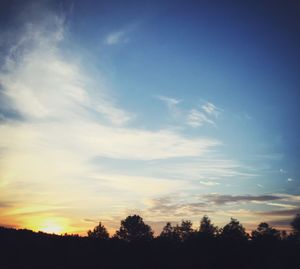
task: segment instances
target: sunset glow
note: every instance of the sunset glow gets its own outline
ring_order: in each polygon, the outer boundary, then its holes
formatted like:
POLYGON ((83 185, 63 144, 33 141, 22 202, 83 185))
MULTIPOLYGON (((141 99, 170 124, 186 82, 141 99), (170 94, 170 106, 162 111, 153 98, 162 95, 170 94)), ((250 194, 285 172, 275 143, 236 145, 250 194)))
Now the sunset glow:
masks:
POLYGON ((291 219, 300 209, 300 97, 299 10, 288 6, 271 8, 263 2, 245 7, 239 3, 230 8, 223 0, 219 6, 206 1, 192 1, 183 7, 179 1, 114 1, 7 1, 1 6, 0 45, 0 226, 32 229, 49 233, 78 233, 83 235, 101 221, 112 234, 119 227, 121 219, 130 214, 138 214, 159 233, 166 221, 176 223, 189 218, 197 228, 203 215, 208 215, 219 228, 235 216, 249 231, 263 219, 276 227, 289 229, 291 219))
POLYGON ((64 227, 63 227, 58 223, 56 221, 49 219, 51 220, 45 220, 41 225, 39 229, 39 230, 43 232, 50 233, 60 234, 64 231, 64 227))
POLYGON ((39 217, 33 217, 27 220, 27 222, 23 225, 26 227, 35 231, 39 231, 52 234, 52 233, 57 234, 69 233, 72 231, 71 230, 68 224, 68 220, 60 217, 41 216, 39 217))

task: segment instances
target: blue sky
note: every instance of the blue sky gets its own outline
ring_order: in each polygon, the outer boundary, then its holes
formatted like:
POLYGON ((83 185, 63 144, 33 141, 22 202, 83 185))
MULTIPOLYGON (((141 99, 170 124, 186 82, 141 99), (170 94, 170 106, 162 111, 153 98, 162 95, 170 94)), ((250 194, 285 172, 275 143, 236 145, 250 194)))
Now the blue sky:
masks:
POLYGON ((220 227, 232 216, 238 218, 250 229, 263 219, 280 228, 288 228, 289 221, 300 208, 299 137, 300 93, 299 89, 300 37, 299 5, 293 1, 191 1, 92 1, 4 1, 1 7, 1 21, 0 126, 1 160, 0 187, 3 194, 0 200, 1 224, 50 231, 46 226, 62 227, 54 232, 65 231, 83 233, 101 219, 112 232, 119 224, 120 219, 129 214, 139 213, 158 231, 166 221, 178 222, 182 219, 192 219, 196 226, 201 216, 208 214, 220 227))

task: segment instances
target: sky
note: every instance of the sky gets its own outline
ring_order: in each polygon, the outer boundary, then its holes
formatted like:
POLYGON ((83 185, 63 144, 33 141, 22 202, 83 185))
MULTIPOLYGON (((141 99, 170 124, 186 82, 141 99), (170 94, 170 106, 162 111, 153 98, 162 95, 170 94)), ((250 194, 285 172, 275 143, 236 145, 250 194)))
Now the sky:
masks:
POLYGON ((0 225, 48 232, 85 234, 100 221, 107 227, 111 234, 120 226, 120 220, 131 214, 139 214, 158 233, 167 221, 177 223, 184 219, 192 220, 196 229, 203 215, 208 215, 220 228, 235 216, 248 230, 253 229, 263 220, 280 229, 289 229, 289 224, 294 215, 300 211, 300 88, 300 6, 298 1, 101 1, 43 1, 1 1, 0 20, 0 225))

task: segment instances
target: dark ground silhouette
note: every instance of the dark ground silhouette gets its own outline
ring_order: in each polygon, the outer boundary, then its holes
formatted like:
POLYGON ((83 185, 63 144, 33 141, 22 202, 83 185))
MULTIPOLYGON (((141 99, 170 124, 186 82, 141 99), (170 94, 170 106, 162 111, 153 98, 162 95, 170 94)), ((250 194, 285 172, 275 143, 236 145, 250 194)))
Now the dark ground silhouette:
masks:
POLYGON ((179 225, 173 226, 168 222, 159 237, 154 237, 151 227, 145 224, 142 218, 136 215, 130 216, 121 222, 121 226, 114 236, 109 238, 106 229, 101 223, 88 233, 88 237, 82 237, 75 235, 52 235, 40 232, 37 233, 29 230, 18 230, 4 227, 0 228, 0 268, 22 268, 26 269, 39 268, 53 269, 60 268, 160 268, 240 268, 244 269, 267 268, 273 269, 300 268, 300 230, 299 223, 300 215, 298 214, 292 222, 293 232, 289 235, 272 228, 266 223, 261 223, 249 236, 242 225, 234 218, 220 230, 214 226, 208 217, 203 217, 197 230, 192 229, 191 222, 185 220, 179 225))

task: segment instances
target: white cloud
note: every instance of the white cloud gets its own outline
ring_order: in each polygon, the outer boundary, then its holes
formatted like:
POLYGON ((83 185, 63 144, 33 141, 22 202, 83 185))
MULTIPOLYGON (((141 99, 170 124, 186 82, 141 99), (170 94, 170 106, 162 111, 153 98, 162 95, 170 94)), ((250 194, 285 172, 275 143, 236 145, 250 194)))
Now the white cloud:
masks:
POLYGON ((143 215, 154 217, 159 220, 171 220, 177 222, 183 218, 187 218, 198 222, 203 215, 207 214, 214 219, 214 223, 218 225, 225 225, 224 221, 224 216, 233 217, 237 217, 247 227, 258 224, 259 219, 263 216, 268 217, 267 221, 275 220, 279 217, 285 216, 292 217, 299 208, 299 201, 293 204, 290 200, 295 200, 299 198, 298 196, 289 195, 289 202, 285 200, 286 195, 282 194, 269 194, 253 196, 247 194, 245 195, 221 195, 217 194, 191 195, 188 193, 173 193, 172 195, 164 196, 159 196, 149 200, 147 204, 148 206, 143 215), (263 211, 261 211, 261 205, 264 204, 265 206, 263 211), (282 210, 277 210, 279 206, 282 210), (238 203, 239 207, 235 207, 238 203))
POLYGON ((290 182, 294 181, 294 179, 292 178, 288 178, 287 181, 290 182))
POLYGON ((202 106, 202 110, 203 108, 204 112, 217 118, 219 116, 220 112, 220 110, 213 104, 209 102, 208 102, 203 105, 202 106))
POLYGON ((195 127, 199 127, 207 123, 208 124, 215 126, 215 122, 209 118, 203 113, 198 110, 194 109, 193 109, 189 111, 187 118, 187 124, 195 128, 195 127))
POLYGON ((289 203, 299 203, 300 201, 300 195, 296 195, 284 193, 277 193, 279 194, 274 194, 281 197, 281 200, 289 203))
POLYGON ((276 203, 272 202, 274 203, 265 203, 268 205, 278 207, 289 209, 294 209, 298 207, 299 206, 287 204, 281 203, 276 203))
POLYGON ((205 112, 209 114, 212 114, 214 112, 215 108, 215 106, 211 103, 207 103, 202 106, 202 107, 205 112))
POLYGON ((64 25, 60 23, 53 32, 43 31, 40 25, 37 30, 31 25, 25 32, 18 43, 14 47, 13 51, 7 58, 6 70, 0 74, 0 80, 6 100, 12 108, 25 118, 29 120, 62 120, 89 117, 89 110, 97 112, 112 123, 117 125, 121 125, 127 122, 131 118, 131 114, 121 109, 108 98, 109 92, 102 81, 93 82, 83 71, 81 67, 77 65, 69 59, 64 59, 58 48, 58 44, 62 39, 64 25))
MULTIPOLYGON (((192 182, 208 186, 216 186, 220 179, 236 177, 251 177, 256 175, 241 171, 243 167, 234 160, 218 158, 209 154, 222 143, 215 139, 199 137, 187 137, 178 131, 165 128, 153 131, 126 125, 135 116, 124 110, 112 96, 111 91, 101 79, 93 80, 76 59, 66 58, 60 48, 60 42, 64 41, 64 21, 52 16, 56 26, 51 31, 43 29, 43 24, 27 26, 18 42, 13 45, 7 58, 5 69, 0 72, 0 80, 5 104, 21 117, 17 120, 12 120, 2 115, 3 119, 0 124, 0 177, 1 195, 9 198, 19 206, 21 211, 29 207, 32 211, 39 210, 41 204, 43 210, 69 209, 76 208, 76 216, 81 220, 86 214, 93 216, 99 212, 104 216, 116 215, 131 207, 141 207, 141 197, 150 197, 167 194, 196 186, 192 182), (97 156, 115 159, 147 161, 154 160, 160 163, 152 171, 140 176, 105 168, 101 162, 96 164, 92 162, 97 156)), ((206 124, 215 125, 216 110, 215 106, 204 106, 201 110, 193 109, 188 112, 188 123, 192 128, 206 124)), ((125 33, 119 32, 107 37, 107 44, 116 44, 125 40, 125 33)), ((164 96, 157 96, 171 109, 175 109, 181 101, 177 99, 164 96)), ((193 212, 198 209, 197 204, 190 204, 187 209, 193 212)), ((51 22, 51 16, 47 16, 47 24, 51 22)), ((64 211, 65 216, 70 211, 64 211)))
POLYGON ((181 124, 185 124, 195 128, 208 124, 216 127, 216 123, 215 121, 219 116, 221 114, 221 110, 211 103, 207 102, 199 109, 193 108, 189 110, 185 110, 179 107, 181 100, 166 96, 158 95, 155 97, 164 102, 173 118, 180 122, 181 124))
POLYGON ((110 45, 115 45, 121 43, 125 43, 129 41, 128 37, 126 37, 127 32, 125 31, 116 31, 118 32, 113 32, 107 35, 104 41, 105 44, 110 45))
POLYGON ((215 186, 220 184, 220 183, 212 181, 201 181, 199 182, 201 185, 210 186, 215 186))
MULTIPOLYGON (((129 127, 125 124, 132 118, 132 114, 122 109, 112 97, 110 91, 100 79, 94 81, 75 60, 66 59, 59 47, 64 35, 64 25, 60 22, 53 31, 44 30, 41 23, 37 30, 32 24, 23 34, 19 42, 13 45, 4 70, 0 71, 0 82, 6 105, 21 117, 17 120, 6 119, 0 123, 0 146, 1 150, 0 171, 2 194, 13 199, 21 199, 24 208, 42 204, 51 208, 58 203, 64 207, 66 203, 84 210, 85 214, 99 207, 105 212, 118 212, 129 205, 125 201, 131 201, 133 205, 139 201, 139 193, 150 196, 158 193, 176 190, 182 186, 182 182, 161 176, 158 181, 147 175, 138 178, 122 174, 117 174, 112 170, 103 172, 101 164, 95 165, 90 161, 99 156, 118 159, 147 160, 204 155, 221 142, 207 138, 189 138, 176 131, 165 129, 153 131, 129 127), (16 188, 10 187, 18 182, 23 182, 21 194, 14 198, 16 188), (104 177, 94 178, 95 170, 104 177), (37 186, 33 190, 32 185, 37 186)), ((177 104, 179 100, 171 99, 170 103, 177 104)))
POLYGON ((161 95, 157 95, 156 98, 163 102, 166 106, 173 120, 180 121, 181 123, 181 120, 183 112, 179 105, 181 102, 181 100, 170 97, 165 96, 161 95))
POLYGON ((160 100, 163 101, 167 106, 169 108, 173 107, 174 106, 175 106, 181 102, 182 101, 174 98, 173 98, 161 95, 157 95, 159 96, 155 96, 160 100))
POLYGON ((170 162, 160 163, 159 167, 150 168, 156 176, 162 177, 178 179, 184 179, 188 182, 194 182, 194 187, 197 186, 199 181, 204 182, 218 182, 223 181, 228 179, 245 178, 243 179, 257 177, 257 174, 243 166, 243 165, 236 161, 228 158, 225 159, 215 155, 209 151, 201 157, 189 158, 185 160, 181 160, 170 162))
POLYGON ((213 126, 216 127, 216 123, 215 120, 218 119, 221 114, 221 109, 217 108, 213 103, 207 102, 202 105, 200 110, 198 109, 191 109, 188 114, 187 117, 187 124, 194 128, 204 126, 202 125, 208 124, 213 126))

